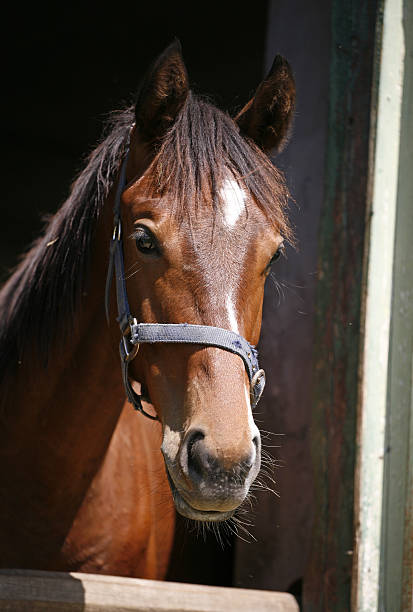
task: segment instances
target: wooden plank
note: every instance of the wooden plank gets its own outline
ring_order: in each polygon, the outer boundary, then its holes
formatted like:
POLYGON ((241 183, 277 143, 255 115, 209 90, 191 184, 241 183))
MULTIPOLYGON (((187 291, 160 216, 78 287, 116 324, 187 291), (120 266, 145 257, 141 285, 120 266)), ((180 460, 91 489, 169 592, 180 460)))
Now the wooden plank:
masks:
POLYGON ((208 612, 249 611, 298 612, 298 606, 291 594, 264 591, 207 586, 78 573, 49 572, 25 570, 1 570, 0 575, 0 609, 4 612, 72 612, 76 611, 89 612, 140 612, 208 612))
POLYGON ((376 93, 374 78, 376 29, 380 2, 375 0, 332 0, 331 49, 328 138, 326 164, 326 185, 320 223, 318 278, 316 309, 314 359, 312 444, 315 497, 313 544, 304 583, 304 611, 326 610, 337 612, 348 612, 351 608, 351 580, 354 543, 353 512, 359 370, 363 322, 363 281, 365 240, 370 198, 370 157, 372 118, 376 93))

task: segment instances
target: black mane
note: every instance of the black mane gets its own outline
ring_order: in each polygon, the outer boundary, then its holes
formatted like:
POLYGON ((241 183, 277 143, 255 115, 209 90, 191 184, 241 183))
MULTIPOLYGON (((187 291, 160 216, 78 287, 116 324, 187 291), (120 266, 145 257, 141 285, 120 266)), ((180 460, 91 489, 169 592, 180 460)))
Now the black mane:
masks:
POLYGON ((82 292, 87 274, 91 241, 99 214, 116 177, 124 151, 126 139, 134 119, 133 109, 129 108, 113 116, 107 135, 88 158, 86 166, 73 185, 70 196, 49 222, 43 235, 34 243, 0 293, 0 381, 9 369, 14 369, 23 356, 26 343, 36 340, 43 357, 47 358, 50 342, 63 322, 71 322, 82 292))
MULTIPOLYGON (((108 194, 116 178, 124 153, 128 134, 134 119, 134 111, 130 107, 114 116, 108 134, 90 155, 86 167, 74 183, 69 197, 46 227, 44 235, 35 242, 0 293, 0 380, 22 360, 26 344, 36 342, 42 356, 46 359, 52 339, 70 326, 85 286, 94 230, 108 194)), ((219 206, 219 186, 225 172, 230 171, 249 191, 259 205, 284 236, 292 237, 286 217, 288 193, 282 176, 257 146, 244 138, 231 118, 209 103, 191 93, 183 109, 170 131, 165 136, 154 159, 151 173, 153 189, 162 196, 168 192, 168 199, 176 204, 175 214, 186 215, 203 201, 210 201, 215 211, 219 206), (209 198, 202 197, 209 191, 209 198)))

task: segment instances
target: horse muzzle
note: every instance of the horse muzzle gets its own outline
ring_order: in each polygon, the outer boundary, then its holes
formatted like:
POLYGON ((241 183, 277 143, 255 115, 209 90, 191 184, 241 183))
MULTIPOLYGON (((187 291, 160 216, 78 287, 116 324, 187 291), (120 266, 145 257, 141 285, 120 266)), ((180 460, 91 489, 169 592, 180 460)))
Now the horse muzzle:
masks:
POLYGON ((162 447, 169 482, 177 511, 185 517, 195 520, 211 522, 218 522, 226 520, 232 516, 248 495, 249 490, 260 469, 261 445, 260 437, 258 432, 252 440, 249 448, 230 459, 225 454, 212 451, 213 445, 204 432, 195 428, 186 434, 181 444, 175 461, 172 462, 162 447))

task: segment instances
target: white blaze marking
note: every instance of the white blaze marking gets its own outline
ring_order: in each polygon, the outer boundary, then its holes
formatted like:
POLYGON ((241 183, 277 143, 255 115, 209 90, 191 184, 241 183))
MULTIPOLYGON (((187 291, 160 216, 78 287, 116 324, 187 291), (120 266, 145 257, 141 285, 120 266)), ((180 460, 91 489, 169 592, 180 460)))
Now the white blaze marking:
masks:
POLYGON ((245 390, 245 395, 246 401, 248 408, 248 421, 252 439, 260 435, 259 432, 258 428, 255 423, 253 418, 250 397, 250 388, 249 384, 246 384, 244 388, 245 390))
POLYGON ((235 310, 234 305, 232 301, 232 296, 228 295, 226 299, 226 307, 229 321, 230 329, 235 332, 239 334, 237 318, 235 310))
POLYGON ((244 209, 244 205, 246 197, 245 191, 239 186, 238 182, 233 179, 226 179, 221 189, 220 195, 224 204, 223 213, 226 225, 231 228, 234 227, 239 217, 244 209))

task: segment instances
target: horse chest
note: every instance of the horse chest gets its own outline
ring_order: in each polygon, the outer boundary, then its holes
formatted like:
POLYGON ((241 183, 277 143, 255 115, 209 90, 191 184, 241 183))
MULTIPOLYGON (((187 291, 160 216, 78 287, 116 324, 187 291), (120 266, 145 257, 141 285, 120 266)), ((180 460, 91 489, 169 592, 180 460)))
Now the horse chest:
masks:
POLYGON ((154 448, 159 442, 158 424, 137 418, 136 413, 126 404, 112 439, 103 464, 93 480, 62 548, 60 562, 65 569, 159 579, 165 576, 173 539, 175 514, 161 454, 154 452, 154 448))

